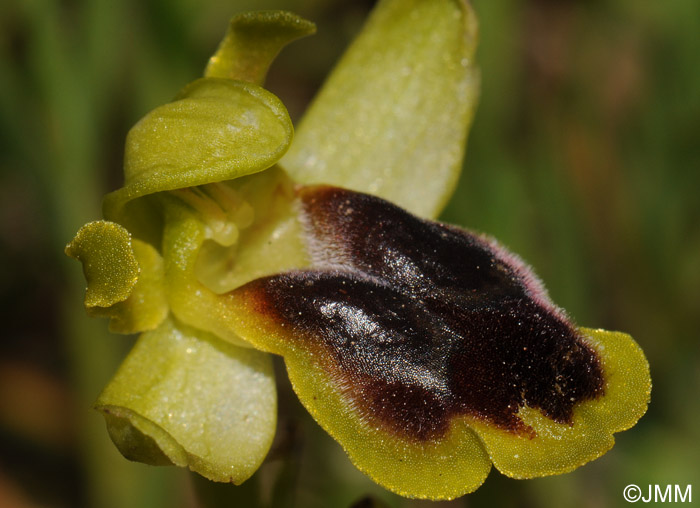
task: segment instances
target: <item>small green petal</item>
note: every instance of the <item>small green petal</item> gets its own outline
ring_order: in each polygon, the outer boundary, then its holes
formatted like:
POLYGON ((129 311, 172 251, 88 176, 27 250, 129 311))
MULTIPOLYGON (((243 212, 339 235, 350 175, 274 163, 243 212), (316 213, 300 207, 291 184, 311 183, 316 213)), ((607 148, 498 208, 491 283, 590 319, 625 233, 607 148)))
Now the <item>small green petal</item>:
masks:
POLYGON ((138 122, 128 133, 125 154, 125 186, 107 195, 104 204, 105 217, 123 223, 133 231, 143 227, 123 209, 128 202, 138 197, 161 191, 177 189, 232 179, 264 170, 273 165, 287 150, 293 135, 293 129, 285 107, 274 95, 253 84, 216 78, 203 78, 188 85, 175 101, 155 109, 138 122))
POLYGON ((606 383, 604 396, 584 402, 575 408, 572 425, 559 424, 544 416, 538 411, 525 407, 518 413, 525 423, 533 428, 537 437, 531 438, 511 433, 477 421, 470 423, 484 443, 495 466, 502 473, 515 478, 530 478, 569 472, 607 452, 614 444, 613 434, 631 428, 646 411, 650 399, 651 383, 648 363, 642 351, 633 339, 627 334, 602 330, 581 329, 601 359, 606 383))
POLYGON ((168 313, 168 307, 163 286, 164 272, 162 258, 150 244, 134 239, 132 245, 140 270, 140 274, 136 284, 127 299, 117 303, 107 308, 95 307, 88 309, 88 314, 95 317, 110 317, 109 330, 115 333, 130 334, 154 329, 164 320, 168 313))
POLYGON ((84 301, 86 308, 103 307, 109 307, 128 298, 137 282, 139 275, 139 266, 132 245, 131 236, 127 230, 116 223, 105 221, 94 221, 83 226, 64 250, 67 255, 82 262, 84 274, 88 284, 84 301))
POLYGON ((314 24, 292 13, 281 11, 264 11, 240 14, 232 19, 227 33, 214 56, 210 58, 204 76, 232 79, 251 82, 262 85, 270 65, 281 49, 290 42, 316 32, 314 24))
POLYGON ((128 231, 116 223, 105 221, 96 221, 87 224, 81 228, 72 242, 67 245, 66 254, 82 262, 85 275, 88 285, 86 292, 85 305, 88 314, 94 317, 110 317, 110 330, 116 333, 134 333, 153 329, 157 327, 167 314, 168 310, 163 288, 163 260, 152 246, 132 238, 128 231))
POLYGON ((324 183, 379 195, 420 216, 436 217, 454 189, 462 164, 467 134, 477 99, 479 81, 473 58, 477 34, 476 18, 470 7, 462 0, 383 0, 378 4, 364 29, 334 71, 299 125, 295 141, 281 163, 298 182, 307 184, 324 183))
POLYGON ((271 357, 251 349, 238 348, 200 331, 166 319, 157 330, 144 333, 111 382, 100 396, 95 407, 105 414, 110 435, 121 452, 129 459, 157 465, 170 464, 185 466, 214 481, 242 483, 256 471, 266 455, 273 438, 276 424, 276 393, 271 357))

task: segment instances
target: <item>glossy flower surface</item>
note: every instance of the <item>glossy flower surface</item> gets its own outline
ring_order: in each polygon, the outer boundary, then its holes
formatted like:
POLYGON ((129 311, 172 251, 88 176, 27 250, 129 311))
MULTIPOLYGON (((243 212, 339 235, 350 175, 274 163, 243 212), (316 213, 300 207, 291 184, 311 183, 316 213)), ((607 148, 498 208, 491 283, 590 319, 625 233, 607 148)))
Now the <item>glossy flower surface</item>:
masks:
POLYGON ((355 465, 383 486, 404 496, 447 500, 474 490, 485 480, 492 464, 509 477, 526 478, 568 472, 603 454, 614 444, 612 434, 633 426, 647 408, 650 388, 648 365, 639 347, 626 334, 578 328, 550 301, 541 283, 521 260, 488 237, 427 220, 436 217, 456 185, 478 89, 478 77, 473 60, 477 25, 469 5, 455 0, 386 0, 379 2, 366 27, 335 70, 294 134, 285 107, 262 86, 269 65, 285 43, 313 32, 313 25, 289 13, 267 12, 238 15, 202 78, 185 87, 175 100, 149 113, 128 133, 125 155, 125 186, 105 197, 105 220, 85 224, 65 251, 82 262, 88 285, 85 302, 89 315, 110 317, 110 330, 142 336, 97 402, 113 440, 125 457, 147 463, 184 465, 212 480, 242 483, 256 471, 270 448, 276 424, 276 396, 271 352, 283 357, 296 394, 319 424, 341 444, 355 465))

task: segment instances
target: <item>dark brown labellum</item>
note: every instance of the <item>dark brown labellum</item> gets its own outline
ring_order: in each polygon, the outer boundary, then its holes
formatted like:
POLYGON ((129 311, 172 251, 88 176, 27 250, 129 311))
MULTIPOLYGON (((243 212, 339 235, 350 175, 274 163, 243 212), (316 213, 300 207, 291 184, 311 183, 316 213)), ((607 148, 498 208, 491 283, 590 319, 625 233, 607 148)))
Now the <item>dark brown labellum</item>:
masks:
POLYGON ((332 187, 303 187, 299 192, 314 268, 255 280, 247 286, 267 316, 290 331, 294 346, 315 355, 362 417, 404 438, 421 441, 444 436, 452 417, 463 415, 483 420, 511 432, 533 436, 533 432, 516 414, 525 405, 539 410, 558 423, 572 423, 572 410, 577 403, 601 396, 604 389, 602 370, 596 354, 559 309, 550 302, 541 284, 522 261, 489 239, 458 228, 418 218, 380 198, 332 187))

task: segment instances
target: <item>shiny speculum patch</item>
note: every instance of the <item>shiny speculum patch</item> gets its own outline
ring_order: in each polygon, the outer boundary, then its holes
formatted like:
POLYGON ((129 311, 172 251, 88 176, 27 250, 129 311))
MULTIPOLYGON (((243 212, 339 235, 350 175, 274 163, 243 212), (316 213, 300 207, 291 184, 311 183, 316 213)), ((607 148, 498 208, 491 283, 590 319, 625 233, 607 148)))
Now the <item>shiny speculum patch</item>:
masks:
POLYGON ((517 416, 523 406, 540 409, 545 416, 559 423, 572 423, 573 408, 581 401, 593 399, 604 393, 603 372, 597 355, 563 313, 551 303, 538 279, 522 261, 491 240, 468 231, 419 218, 379 198, 338 188, 321 186, 300 188, 299 193, 313 270, 296 271, 259 279, 240 289, 256 302, 256 309, 283 329, 287 348, 307 351, 324 368, 361 417, 400 437, 417 441, 433 440, 447 434, 453 417, 462 416, 478 419, 522 436, 535 437, 535 432, 517 416))

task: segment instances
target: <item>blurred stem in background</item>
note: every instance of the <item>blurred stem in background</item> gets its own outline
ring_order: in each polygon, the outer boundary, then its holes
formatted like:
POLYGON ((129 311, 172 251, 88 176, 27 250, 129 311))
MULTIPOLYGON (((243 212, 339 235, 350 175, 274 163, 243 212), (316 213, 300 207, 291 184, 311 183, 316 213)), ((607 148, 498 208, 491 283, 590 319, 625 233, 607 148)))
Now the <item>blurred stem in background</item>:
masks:
MULTIPOLYGON (((521 482, 494 474, 478 492, 452 503, 456 506, 624 506, 620 491, 626 484, 687 484, 697 480, 700 361, 698 349, 700 268, 700 143, 696 142, 700 128, 700 20, 696 0, 634 1, 473 0, 481 25, 482 98, 469 139, 466 167, 460 186, 443 219, 494 235, 533 265, 556 300, 580 323, 630 332, 647 352, 655 384, 649 412, 633 431, 620 436, 613 452, 570 475, 521 482)), ((100 415, 89 409, 130 345, 131 339, 107 334, 105 322, 87 319, 80 303, 83 289, 79 266, 62 255, 64 245, 84 222, 101 217, 99 197, 121 185, 122 151, 126 130, 150 109, 171 99, 180 87, 199 76, 234 12, 286 8, 317 22, 319 34, 285 49, 268 76, 268 84, 297 119, 329 68, 361 24, 372 2, 352 0, 179 0, 175 2, 12 0, 0 4, 0 279, 4 330, 0 347, 0 506, 178 507, 185 506, 348 506, 369 494, 393 507, 421 505, 386 493, 354 469, 338 446, 303 412, 280 370, 280 430, 267 464, 243 487, 211 484, 174 468, 153 468, 124 461, 109 440, 100 415)))
MULTIPOLYGON (((21 44, 20 48, 2 48, 23 52, 23 76, 3 68, 2 98, 3 120, 10 121, 2 126, 16 152, 18 170, 35 185, 42 215, 51 219, 41 245, 57 253, 81 221, 100 216, 99 196, 105 191, 104 172, 97 171, 104 163, 104 151, 111 97, 118 93, 116 74, 121 50, 117 33, 126 18, 122 3, 103 1, 88 2, 83 10, 71 13, 55 1, 23 2, 6 13, 16 26, 7 28, 17 30, 20 26, 25 33, 14 33, 20 39, 8 42, 21 44)), ((58 304, 59 317, 56 324, 67 351, 67 367, 79 411, 75 431, 85 488, 73 492, 74 500, 87 506, 114 507, 149 505, 173 506, 176 493, 164 485, 178 472, 131 467, 116 453, 104 432, 103 423, 86 409, 93 403, 98 387, 106 383, 126 349, 124 341, 108 335, 102 323, 91 323, 75 303, 80 301, 83 289, 73 273, 74 267, 59 257, 50 267, 72 275, 58 277, 62 287, 58 304)), ((12 61, 3 59, 3 67, 12 61)))

